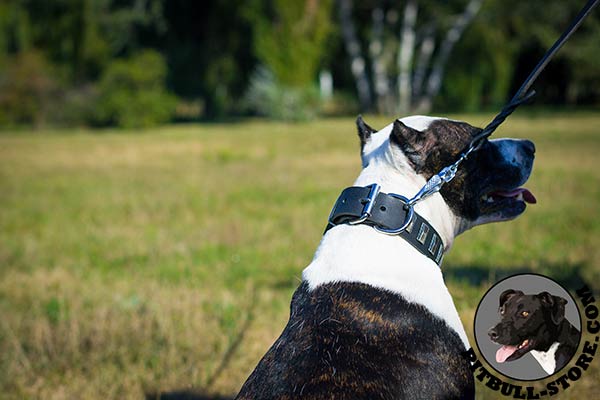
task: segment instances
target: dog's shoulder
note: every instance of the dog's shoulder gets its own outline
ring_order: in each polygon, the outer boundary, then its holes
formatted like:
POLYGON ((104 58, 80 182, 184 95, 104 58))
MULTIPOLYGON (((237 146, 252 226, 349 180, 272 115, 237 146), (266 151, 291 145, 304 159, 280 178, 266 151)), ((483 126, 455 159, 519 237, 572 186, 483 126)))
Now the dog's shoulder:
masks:
POLYGON ((239 398, 264 398, 309 397, 313 399, 331 398, 333 391, 338 399, 361 399, 406 398, 423 396, 423 390, 431 390, 431 397, 457 398, 473 391, 471 372, 459 352, 465 347, 456 332, 422 306, 403 299, 400 295, 360 283, 339 282, 319 286, 313 290, 304 282, 293 295, 290 319, 282 334, 263 358, 240 392, 239 398), (453 395, 447 391, 457 390, 453 395))

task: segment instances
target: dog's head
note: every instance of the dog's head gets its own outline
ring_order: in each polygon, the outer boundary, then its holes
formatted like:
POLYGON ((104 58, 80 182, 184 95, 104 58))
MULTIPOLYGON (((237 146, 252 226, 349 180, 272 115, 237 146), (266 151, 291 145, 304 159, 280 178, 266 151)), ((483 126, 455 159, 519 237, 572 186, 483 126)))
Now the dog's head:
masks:
POLYGON ((500 363, 518 359, 531 350, 546 350, 552 343, 560 325, 565 318, 565 305, 568 301, 563 298, 546 292, 533 295, 525 295, 522 291, 510 289, 501 294, 499 300, 499 312, 501 316, 500 322, 489 330, 488 334, 491 340, 503 346, 496 352, 496 361, 500 363))
MULTIPOLYGON (((471 141, 482 130, 463 122, 445 119, 417 116, 400 119, 378 131, 368 126, 359 115, 357 123, 362 152, 363 172, 356 183, 365 184, 370 180, 382 184, 383 190, 400 190, 408 198, 412 197, 425 181, 445 167, 454 163, 468 147, 471 141), (398 186, 392 181, 398 177, 398 186)), ((454 217, 453 235, 477 225, 513 219, 525 211, 526 203, 535 203, 535 198, 527 189, 519 187, 529 178, 533 163, 535 148, 532 142, 527 140, 500 139, 487 141, 461 164, 454 179, 443 186, 439 194, 454 217)))

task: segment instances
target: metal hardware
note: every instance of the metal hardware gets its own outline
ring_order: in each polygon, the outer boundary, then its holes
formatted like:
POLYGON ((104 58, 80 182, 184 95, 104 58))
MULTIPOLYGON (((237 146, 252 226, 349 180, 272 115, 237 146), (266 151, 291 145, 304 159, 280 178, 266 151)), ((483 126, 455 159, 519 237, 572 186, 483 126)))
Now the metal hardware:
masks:
POLYGON ((405 229, 405 230, 407 233, 411 233, 414 226, 415 219, 413 218, 410 223, 409 223, 405 229))
POLYGON ((417 237, 417 241, 421 243, 421 244, 425 244, 426 239, 429 232, 429 228, 426 224, 422 224, 418 233, 417 237))
POLYGON ((359 218, 355 220, 346 222, 349 224, 354 225, 359 224, 363 222, 371 216, 371 212, 373 208, 376 198, 380 190, 381 186, 375 183, 368 186, 370 189, 369 193, 363 205, 363 209, 359 218))
POLYGON ((440 243, 440 245, 438 248, 437 254, 435 260, 435 262, 439 264, 443 255, 444 246, 443 243, 440 243))
POLYGON ((407 198, 398 194, 381 192, 379 185, 372 184, 366 187, 352 187, 344 190, 332 210, 325 232, 337 225, 332 221, 344 221, 339 223, 350 225, 362 223, 372 227, 375 231, 392 236, 398 236, 403 238, 420 252, 434 262, 435 256, 440 251, 435 249, 443 248, 442 239, 433 226, 423 219, 408 202, 407 198), (397 228, 387 228, 396 224, 401 225, 397 228), (348 218, 356 218, 349 223, 348 218), (381 209, 382 213, 375 211, 381 209), (417 237, 416 232, 421 232, 417 237))
POLYGON ((431 241, 428 247, 428 251, 432 254, 434 253, 435 246, 437 243, 437 239, 438 239, 436 235, 434 234, 432 237, 431 241))
POLYGON ((471 147, 461 155, 457 161, 453 164, 443 168, 440 172, 432 176, 420 190, 409 201, 409 205, 413 206, 418 202, 431 195, 440 191, 442 186, 446 183, 450 182, 455 176, 459 166, 468 156, 474 149, 471 147))
POLYGON ((439 191, 443 185, 453 179, 460 164, 473 152, 478 150, 486 140, 505 120, 519 106, 530 101, 535 95, 535 90, 530 89, 533 83, 552 58, 581 24, 584 20, 598 4, 600 0, 589 0, 570 25, 556 41, 541 59, 513 97, 501 110, 489 124, 476 136, 471 141, 468 148, 464 151, 455 163, 442 169, 439 173, 432 176, 429 180, 408 203, 410 206, 414 206, 419 201, 439 191))
POLYGON ((395 198, 399 200, 405 204, 405 209, 407 212, 404 223, 398 228, 394 229, 390 229, 374 226, 374 229, 379 232, 389 235, 398 235, 403 231, 412 223, 414 216, 414 210, 413 206, 409 203, 409 199, 403 196, 396 194, 392 193, 388 193, 388 195, 395 198))

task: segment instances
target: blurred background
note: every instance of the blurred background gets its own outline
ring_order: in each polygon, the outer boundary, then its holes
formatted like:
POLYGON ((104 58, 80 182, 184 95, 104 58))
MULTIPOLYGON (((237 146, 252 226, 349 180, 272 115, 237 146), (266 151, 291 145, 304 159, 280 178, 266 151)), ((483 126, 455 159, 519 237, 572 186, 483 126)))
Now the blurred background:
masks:
MULTIPOLYGON (((0 0, 0 399, 231 399, 288 321, 290 299, 319 242, 332 205, 342 189, 350 185, 361 170, 354 118, 359 111, 374 128, 386 127, 395 117, 418 113, 446 116, 482 126, 489 122, 579 10, 585 0, 454 0, 450 1, 318 0, 0 0)), ((476 306, 487 289, 500 278, 523 271, 546 274, 573 292, 586 282, 600 299, 600 167, 600 11, 594 11, 537 80, 535 104, 520 107, 494 135, 532 139, 537 149, 534 170, 527 186, 539 200, 514 222, 482 226, 459 237, 443 265, 445 278, 470 338, 476 306)), ((600 393, 600 363, 594 361, 584 375, 556 398, 580 399, 600 393)), ((496 399, 500 396, 480 384, 477 398, 496 399)))
MULTIPOLYGON (((0 4, 0 125, 5 126, 33 125, 144 127, 178 121, 212 121, 255 115, 288 120, 299 120, 323 116, 354 114, 359 111, 389 114, 496 110, 518 87, 534 65, 581 8, 583 1, 453 0, 449 1, 253 0, 215 0, 199 2, 180 0, 11 0, 0 4)), ((600 17, 595 12, 541 76, 536 105, 597 107, 600 98, 597 44, 600 40, 600 17)))

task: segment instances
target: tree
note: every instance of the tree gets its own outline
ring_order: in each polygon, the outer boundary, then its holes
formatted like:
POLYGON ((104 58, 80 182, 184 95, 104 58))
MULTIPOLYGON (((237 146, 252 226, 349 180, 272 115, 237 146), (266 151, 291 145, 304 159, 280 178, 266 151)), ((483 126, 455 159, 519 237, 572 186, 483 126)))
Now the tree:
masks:
POLYGON ((7 61, 5 66, 0 72, 0 124, 32 124, 37 127, 44 125, 47 120, 50 106, 55 96, 57 87, 56 80, 51 67, 39 52, 29 50, 23 52, 7 61))
POLYGON ((295 87, 314 84, 319 66, 322 59, 326 40, 331 30, 330 14, 331 10, 331 0, 301 0, 297 1, 279 0, 264 1, 258 0, 251 2, 246 12, 253 27, 254 40, 253 45, 257 59, 275 75, 278 81, 285 85, 295 87))
MULTIPOLYGON (((362 54, 360 42, 357 35, 352 16, 352 0, 338 0, 341 28, 346 49, 350 59, 352 73, 356 82, 356 87, 361 108, 366 111, 372 108, 371 87, 370 82, 368 78, 365 59, 362 54)), ((378 73, 377 78, 381 78, 384 68, 380 62, 373 69, 378 73)), ((374 53, 374 60, 379 60, 379 49, 374 53)), ((374 43, 373 47, 381 45, 379 37, 379 31, 377 31, 377 41, 379 38, 379 43, 374 43)), ((386 84, 380 85, 376 86, 385 91, 386 84)), ((379 17, 375 17, 375 24, 381 21, 379 17)), ((385 93, 379 92, 382 96, 385 93)))
POLYGON ((173 116, 176 104, 176 98, 165 89, 165 78, 167 71, 166 63, 161 55, 155 51, 145 50, 126 59, 113 62, 106 70, 99 84, 100 96, 98 102, 96 115, 99 122, 105 124, 115 124, 121 127, 134 128, 153 126, 162 123, 168 122, 173 116))
POLYGON ((431 109, 434 99, 440 91, 446 65, 455 46, 479 10, 483 0, 469 0, 466 4, 454 2, 447 6, 412 0, 407 0, 403 6, 401 24, 395 16, 399 12, 393 7, 384 8, 385 2, 376 2, 373 11, 373 24, 370 42, 370 54, 372 62, 372 78, 368 80, 366 66, 352 17, 352 0, 338 0, 338 6, 344 39, 351 63, 362 108, 367 110, 373 106, 372 93, 376 98, 375 102, 380 113, 393 111, 404 113, 412 111, 427 112, 431 109), (397 45, 385 46, 384 30, 400 33, 387 35, 387 39, 397 45), (421 13, 425 16, 421 20, 432 21, 424 24, 419 30, 418 17, 421 13), (462 6, 464 10, 457 15, 452 14, 458 6, 462 6), (389 88, 396 86, 396 95, 391 97, 389 88), (395 66, 389 62, 396 58, 395 66), (443 34, 435 35, 443 29, 443 34), (371 82, 375 82, 373 91, 371 82), (391 108, 390 103, 397 105, 391 108), (395 58, 390 53, 396 53, 395 58))
MULTIPOLYGON (((508 42, 516 42, 514 49, 514 66, 513 91, 528 74, 544 53, 567 27, 586 2, 585 1, 569 2, 558 0, 549 0, 543 3, 509 0, 507 4, 493 2, 493 11, 503 24, 498 26, 503 32, 508 42)), ((538 93, 538 101, 543 100, 551 104, 578 103, 597 104, 600 99, 600 77, 598 44, 600 40, 600 14, 597 9, 591 13, 539 77, 535 86, 538 93)))
POLYGON ((251 78, 246 98, 249 109, 258 114, 280 119, 306 119, 315 116, 319 107, 318 95, 315 89, 318 72, 325 54, 326 41, 331 31, 331 0, 308 0, 300 1, 274 0, 268 1, 256 0, 248 3, 246 14, 253 28, 253 44, 254 52, 260 64, 251 78))
POLYGON ((479 11, 483 0, 469 0, 463 12, 455 18, 450 27, 441 41, 437 56, 431 66, 431 72, 427 81, 426 89, 424 92, 416 93, 417 101, 413 104, 413 108, 418 112, 429 112, 433 104, 433 100, 439 93, 441 87, 445 69, 451 53, 455 46, 462 36, 466 28, 471 22, 479 11))

